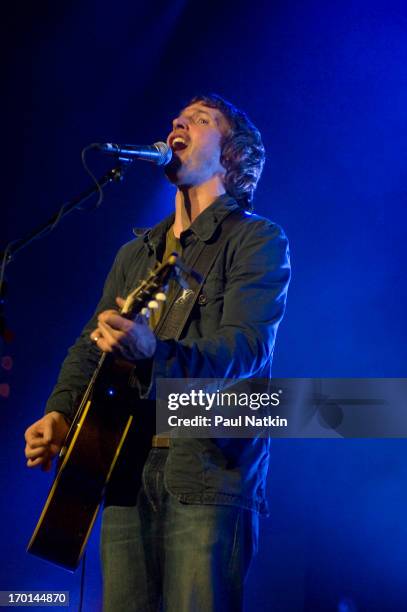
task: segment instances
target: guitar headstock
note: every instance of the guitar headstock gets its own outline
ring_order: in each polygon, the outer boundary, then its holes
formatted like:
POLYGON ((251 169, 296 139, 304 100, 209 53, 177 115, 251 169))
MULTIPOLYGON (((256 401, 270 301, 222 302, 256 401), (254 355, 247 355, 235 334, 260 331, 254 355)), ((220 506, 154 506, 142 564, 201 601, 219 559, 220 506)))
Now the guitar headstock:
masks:
POLYGON ((141 284, 127 296, 120 314, 132 320, 138 313, 147 315, 149 311, 158 308, 160 302, 166 301, 166 293, 168 288, 168 284, 171 278, 176 278, 181 285, 187 286, 186 282, 180 275, 180 270, 184 270, 182 264, 180 265, 178 253, 174 252, 163 263, 158 263, 141 284))

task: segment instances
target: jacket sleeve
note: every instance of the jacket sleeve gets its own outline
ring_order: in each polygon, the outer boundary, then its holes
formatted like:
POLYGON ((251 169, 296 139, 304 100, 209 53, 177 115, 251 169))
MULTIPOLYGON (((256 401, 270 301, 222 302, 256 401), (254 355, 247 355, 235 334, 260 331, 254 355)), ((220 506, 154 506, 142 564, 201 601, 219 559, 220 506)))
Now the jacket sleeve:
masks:
POLYGON ((161 378, 245 378, 253 376, 272 358, 277 330, 284 313, 290 274, 289 251, 287 238, 280 227, 269 222, 255 221, 248 228, 234 256, 233 261, 227 273, 222 317, 219 328, 212 336, 195 339, 171 340, 158 340, 156 353, 153 362, 151 383, 144 396, 149 394, 156 379, 161 378))
POLYGON ((86 387, 100 358, 101 352, 95 344, 90 340, 90 333, 97 325, 97 315, 105 309, 117 308, 115 298, 119 295, 123 295, 126 278, 125 273, 126 267, 125 263, 127 249, 125 244, 119 251, 111 269, 106 279, 102 296, 93 315, 74 344, 69 350, 60 370, 57 382, 46 404, 45 413, 53 411, 61 412, 70 420, 74 415, 78 399, 82 394, 86 387))

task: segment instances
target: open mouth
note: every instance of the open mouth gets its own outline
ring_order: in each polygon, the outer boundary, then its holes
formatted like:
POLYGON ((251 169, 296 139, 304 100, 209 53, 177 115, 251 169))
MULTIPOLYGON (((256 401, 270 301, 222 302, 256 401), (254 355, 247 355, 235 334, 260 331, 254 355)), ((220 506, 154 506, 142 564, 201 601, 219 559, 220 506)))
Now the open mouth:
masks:
POLYGON ((170 144, 171 148, 175 151, 180 151, 185 149, 188 145, 188 143, 183 137, 179 136, 174 137, 170 139, 170 144))

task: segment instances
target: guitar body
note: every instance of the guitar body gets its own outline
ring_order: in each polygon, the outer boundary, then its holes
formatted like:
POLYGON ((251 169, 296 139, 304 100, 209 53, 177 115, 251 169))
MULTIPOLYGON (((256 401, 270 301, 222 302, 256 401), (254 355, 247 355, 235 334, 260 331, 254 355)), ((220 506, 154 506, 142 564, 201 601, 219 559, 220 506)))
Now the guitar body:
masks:
POLYGON ((104 491, 117 460, 133 418, 128 411, 129 401, 121 390, 126 389, 125 382, 114 380, 114 376, 110 372, 109 387, 103 385, 95 389, 91 398, 87 401, 80 418, 68 435, 60 461, 58 471, 35 530, 28 546, 28 552, 61 566, 72 571, 76 569, 80 561, 104 495, 104 491))
MULTIPOLYGON (((130 413, 137 399, 136 392, 129 384, 129 375, 134 366, 121 359, 116 360, 110 355, 103 353, 82 399, 60 454, 57 474, 36 527, 27 548, 28 552, 73 571, 77 568, 102 502, 105 490, 129 430, 133 417, 130 413)), ((166 296, 161 292, 166 288, 169 278, 178 273, 177 254, 172 254, 167 261, 157 265, 144 282, 127 297, 121 315, 130 318, 152 306, 151 299, 163 300, 166 296)))

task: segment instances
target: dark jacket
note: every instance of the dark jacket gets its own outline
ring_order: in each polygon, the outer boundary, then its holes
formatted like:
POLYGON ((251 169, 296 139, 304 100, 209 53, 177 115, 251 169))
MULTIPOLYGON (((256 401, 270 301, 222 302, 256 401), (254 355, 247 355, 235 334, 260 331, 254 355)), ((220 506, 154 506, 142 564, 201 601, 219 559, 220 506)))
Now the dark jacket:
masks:
MULTIPOLYGON (((288 244, 285 234, 279 226, 256 214, 246 214, 233 229, 224 249, 220 252, 202 288, 202 296, 196 303, 179 340, 158 340, 151 373, 152 387, 157 378, 269 378, 277 328, 283 316, 290 274, 288 244)), ((167 490, 185 503, 217 503, 238 505, 261 511, 265 509, 265 483, 269 453, 269 440, 261 438, 224 440, 179 438, 172 440, 165 471, 167 490)), ((95 326, 98 312, 115 307, 115 297, 127 295, 146 275, 163 253, 166 233, 175 218, 172 214, 143 236, 126 244, 120 249, 105 284, 103 295, 93 316, 65 359, 55 388, 47 403, 46 412, 56 410, 71 417, 73 408, 87 383, 100 354, 88 336, 95 326)), ((239 205, 225 194, 208 207, 180 237, 184 255, 199 241, 210 242, 219 238, 223 219, 239 205)), ((125 474, 131 462, 131 447, 136 445, 131 435, 115 472, 125 474)))

